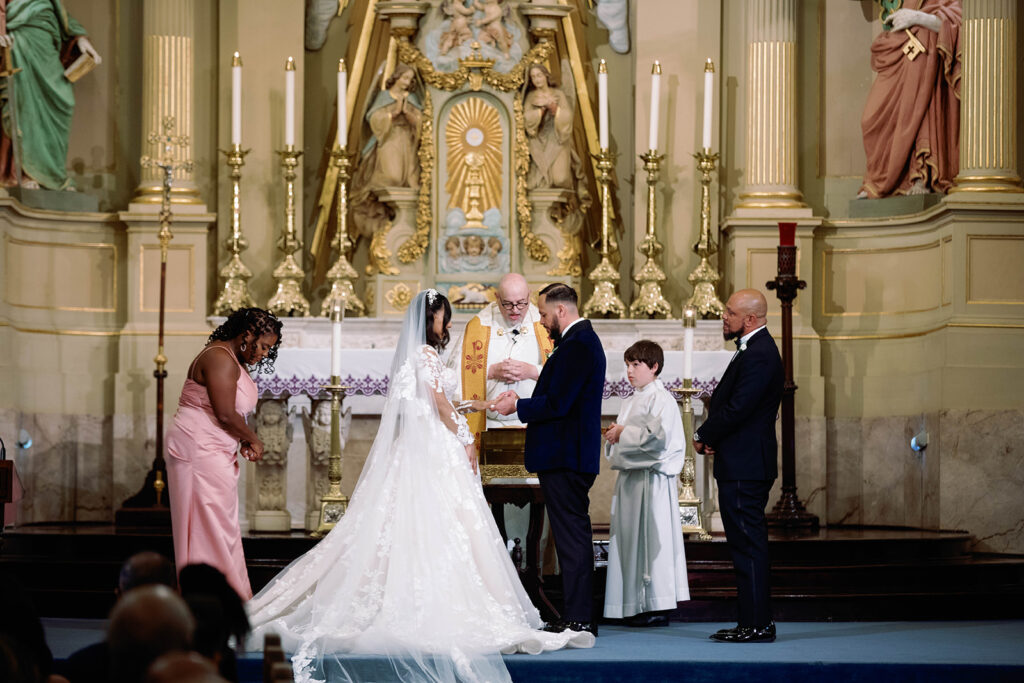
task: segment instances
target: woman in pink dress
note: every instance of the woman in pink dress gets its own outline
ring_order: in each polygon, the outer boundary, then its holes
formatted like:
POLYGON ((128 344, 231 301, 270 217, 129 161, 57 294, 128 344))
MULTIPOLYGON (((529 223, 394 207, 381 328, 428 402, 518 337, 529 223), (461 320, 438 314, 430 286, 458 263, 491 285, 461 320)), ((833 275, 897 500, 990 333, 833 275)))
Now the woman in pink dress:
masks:
POLYGON ((258 398, 257 386, 249 375, 249 368, 271 373, 281 338, 281 322, 270 312, 257 308, 235 310, 210 336, 207 344, 191 364, 182 391, 174 421, 166 436, 167 452, 166 456, 175 560, 178 571, 189 564, 206 563, 220 570, 243 599, 248 600, 252 594, 243 552, 238 514, 237 483, 239 474, 238 453, 250 461, 260 460, 265 448, 255 432, 246 424, 245 416, 255 408, 258 398))

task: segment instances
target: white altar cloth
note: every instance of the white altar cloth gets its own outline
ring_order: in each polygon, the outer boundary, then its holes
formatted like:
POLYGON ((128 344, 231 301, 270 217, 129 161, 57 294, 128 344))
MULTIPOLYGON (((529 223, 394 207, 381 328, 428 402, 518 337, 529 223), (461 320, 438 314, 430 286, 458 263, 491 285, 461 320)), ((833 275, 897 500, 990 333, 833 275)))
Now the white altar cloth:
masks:
MULTIPOLYGON (((258 375, 256 379, 262 397, 307 396, 313 398, 322 394, 322 386, 329 383, 330 353, 328 348, 290 348, 280 348, 273 375, 258 375)), ((381 413, 387 389, 388 375, 393 355, 393 349, 354 348, 342 350, 342 384, 350 387, 344 404, 351 406, 354 414, 372 415, 381 413)), ((618 413, 620 401, 634 393, 627 380, 622 351, 608 351, 602 414, 614 416, 618 413)), ((701 390, 701 396, 710 395, 732 358, 733 351, 695 351, 693 362, 695 387, 701 390)), ((668 389, 682 387, 683 351, 665 351, 665 367, 660 377, 668 389)), ((698 400, 695 404, 696 413, 700 414, 701 404, 698 400)))

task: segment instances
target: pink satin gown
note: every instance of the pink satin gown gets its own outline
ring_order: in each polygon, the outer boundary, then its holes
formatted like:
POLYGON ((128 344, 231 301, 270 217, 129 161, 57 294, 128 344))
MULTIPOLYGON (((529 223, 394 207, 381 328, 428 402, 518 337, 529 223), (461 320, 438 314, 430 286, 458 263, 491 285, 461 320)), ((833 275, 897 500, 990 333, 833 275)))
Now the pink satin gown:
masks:
MULTIPOLYGON (((166 462, 169 484, 175 563, 179 571, 188 564, 205 563, 219 569, 244 600, 251 599, 252 593, 243 552, 238 512, 238 441, 221 427, 214 414, 207 389, 189 377, 184 384, 173 424, 166 434, 166 462)), ((240 364, 240 372, 236 390, 235 409, 243 417, 255 408, 258 398, 257 386, 240 364)), ((228 353, 237 364, 234 354, 223 347, 209 346, 198 355, 219 347, 218 353, 228 353)))

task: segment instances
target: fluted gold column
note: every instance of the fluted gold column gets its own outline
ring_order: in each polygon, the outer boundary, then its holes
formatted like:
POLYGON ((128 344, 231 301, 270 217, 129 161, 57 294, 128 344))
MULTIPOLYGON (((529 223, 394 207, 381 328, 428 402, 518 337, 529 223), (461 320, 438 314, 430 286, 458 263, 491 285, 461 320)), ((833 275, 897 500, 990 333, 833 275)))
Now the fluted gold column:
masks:
POLYGON ((1017 132, 1016 91, 1018 60, 1016 45, 1017 21, 1017 2, 1013 0, 964 0, 962 32, 963 60, 961 91, 960 170, 951 192, 1023 192, 1017 165, 1017 132))
POLYGON ((747 0, 746 5, 747 60, 746 115, 746 186, 740 194, 737 209, 800 209, 805 207, 797 182, 796 94, 796 0, 747 0))
MULTIPOLYGON (((193 158, 192 149, 193 117, 193 38, 195 27, 195 0, 144 0, 143 13, 143 91, 141 112, 142 124, 141 129, 143 153, 158 158, 164 157, 163 146, 150 140, 151 133, 163 134, 167 122, 172 121, 174 133, 184 139, 185 144, 175 147, 171 153, 174 162, 178 162, 193 158)), ((161 201, 162 178, 158 168, 142 168, 133 203, 159 205, 161 201)), ((176 204, 202 204, 191 170, 181 168, 173 173, 172 202, 176 204)))

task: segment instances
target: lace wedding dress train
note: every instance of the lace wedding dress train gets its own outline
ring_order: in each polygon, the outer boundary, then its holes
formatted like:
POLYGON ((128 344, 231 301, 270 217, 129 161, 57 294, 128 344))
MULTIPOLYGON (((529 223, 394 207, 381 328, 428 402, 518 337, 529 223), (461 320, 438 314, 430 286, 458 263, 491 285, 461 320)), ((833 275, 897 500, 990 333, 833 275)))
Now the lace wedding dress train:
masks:
POLYGON ((479 478, 472 470, 463 444, 471 438, 463 416, 452 413, 460 434, 453 433, 441 420, 430 394, 437 391, 452 392, 457 384, 453 371, 445 368, 416 325, 416 309, 423 311, 423 292, 412 302, 400 342, 380 427, 345 516, 318 545, 290 565, 247 604, 256 645, 268 631, 280 634, 285 650, 291 652, 296 681, 382 679, 420 681, 510 681, 499 653, 535 653, 567 647, 592 647, 595 638, 589 633, 539 631, 543 623, 523 588, 485 500, 479 478), (359 666, 375 666, 376 675, 355 669, 359 666))

